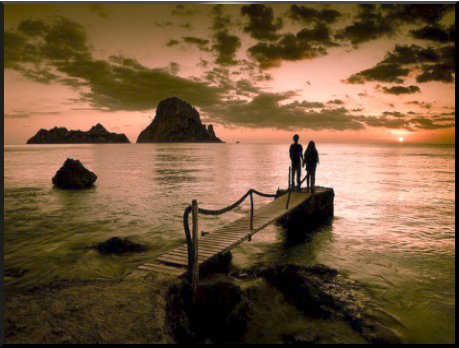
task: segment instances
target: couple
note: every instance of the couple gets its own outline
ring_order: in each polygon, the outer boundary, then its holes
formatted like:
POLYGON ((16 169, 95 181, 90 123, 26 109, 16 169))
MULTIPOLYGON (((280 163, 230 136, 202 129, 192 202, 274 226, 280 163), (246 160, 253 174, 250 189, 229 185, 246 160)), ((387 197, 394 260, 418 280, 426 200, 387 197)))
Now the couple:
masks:
POLYGON ((290 147, 290 157, 292 164, 292 186, 294 186, 295 173, 297 177, 297 183, 298 185, 297 190, 300 190, 301 182, 301 167, 305 165, 307 172, 307 191, 309 192, 310 185, 313 194, 315 190, 315 178, 317 165, 319 162, 319 155, 315 145, 314 141, 310 141, 308 147, 303 156, 303 149, 301 144, 298 144, 299 137, 296 133, 293 138, 294 142, 290 147))

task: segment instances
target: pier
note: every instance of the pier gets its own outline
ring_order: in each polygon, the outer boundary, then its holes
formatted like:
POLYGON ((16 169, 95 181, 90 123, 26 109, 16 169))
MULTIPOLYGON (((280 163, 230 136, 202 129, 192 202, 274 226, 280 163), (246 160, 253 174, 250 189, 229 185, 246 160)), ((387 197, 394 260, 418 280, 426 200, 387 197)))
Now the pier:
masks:
POLYGON ((279 223, 285 226, 306 224, 310 221, 332 217, 334 213, 334 192, 332 188, 316 187, 314 193, 306 192, 306 188, 299 191, 290 189, 284 190, 278 190, 276 194, 264 194, 252 189, 231 206, 218 210, 201 209, 196 200, 184 211, 184 227, 187 243, 156 258, 155 262, 143 264, 139 268, 140 270, 169 275, 178 276, 189 275, 197 281, 200 266, 215 259, 220 255, 224 255, 239 244, 251 240, 252 236, 272 224, 279 223), (237 207, 250 196, 251 210, 247 215, 228 224, 208 232, 199 232, 198 215, 220 215, 237 207), (274 198, 273 201, 255 210, 254 205, 254 195, 274 198), (192 215, 192 230, 189 226, 189 215, 192 215))

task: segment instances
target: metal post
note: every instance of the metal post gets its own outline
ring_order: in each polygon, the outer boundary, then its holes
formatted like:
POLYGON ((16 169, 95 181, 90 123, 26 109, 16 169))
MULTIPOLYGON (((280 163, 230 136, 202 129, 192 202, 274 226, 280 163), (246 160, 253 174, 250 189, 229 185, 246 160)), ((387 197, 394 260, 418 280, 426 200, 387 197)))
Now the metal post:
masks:
POLYGON ((289 205, 290 198, 292 189, 293 189, 292 170, 291 166, 290 168, 289 166, 289 181, 288 196, 286 205, 286 209, 288 209, 289 205))
POLYGON ((196 297, 198 285, 199 275, 198 252, 198 235, 199 231, 198 226, 198 205, 197 200, 192 200, 192 217, 193 221, 192 238, 192 250, 193 252, 192 265, 190 265, 191 271, 192 293, 193 293, 193 303, 197 302, 196 301, 196 297))
MULTIPOLYGON (((253 192, 250 192, 251 209, 250 222, 250 230, 254 230, 253 225, 254 211, 254 207, 253 192)), ((249 236, 248 239, 248 241, 251 241, 251 236, 249 236)))

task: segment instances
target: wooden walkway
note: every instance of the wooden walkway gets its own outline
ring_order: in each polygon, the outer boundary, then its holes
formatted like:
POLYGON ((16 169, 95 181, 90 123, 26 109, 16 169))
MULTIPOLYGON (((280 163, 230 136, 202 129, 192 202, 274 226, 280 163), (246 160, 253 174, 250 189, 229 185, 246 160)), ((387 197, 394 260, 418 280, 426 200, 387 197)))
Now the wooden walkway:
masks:
MULTIPOLYGON (((282 196, 273 200, 271 203, 255 209, 253 224, 254 229, 250 231, 250 213, 243 217, 223 227, 217 229, 204 236, 199 238, 198 247, 198 263, 201 264, 213 258, 218 255, 226 253, 236 246, 247 240, 256 233, 290 213, 311 197, 310 193, 293 191, 291 194, 289 205, 289 209, 286 209, 288 194, 282 196)), ((140 270, 149 271, 157 273, 179 276, 187 273, 188 261, 188 256, 187 245, 187 244, 161 255, 157 258, 155 263, 148 263, 139 267, 140 270)), ((325 190, 321 188, 316 188, 316 194, 325 190)))

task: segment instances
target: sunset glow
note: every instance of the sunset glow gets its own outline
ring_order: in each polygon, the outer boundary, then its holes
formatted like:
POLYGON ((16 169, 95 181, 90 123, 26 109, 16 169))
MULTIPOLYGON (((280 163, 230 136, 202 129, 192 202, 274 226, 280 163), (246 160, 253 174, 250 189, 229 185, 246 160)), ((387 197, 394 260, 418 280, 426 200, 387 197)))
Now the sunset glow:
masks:
POLYGON ((125 133, 133 143, 151 121, 159 101, 174 96, 189 102, 198 109, 204 122, 213 124, 217 134, 226 142, 265 143, 284 143, 290 141, 292 132, 323 142, 391 143, 394 131, 409 134, 410 143, 455 143, 455 7, 450 5, 356 5, 344 4, 326 5, 162 4, 5 4, 4 25, 5 34, 4 97, 4 144, 23 144, 41 128, 49 129, 56 126, 85 130, 100 122, 111 132, 125 133), (384 19, 384 24, 371 22, 378 16, 384 19))

